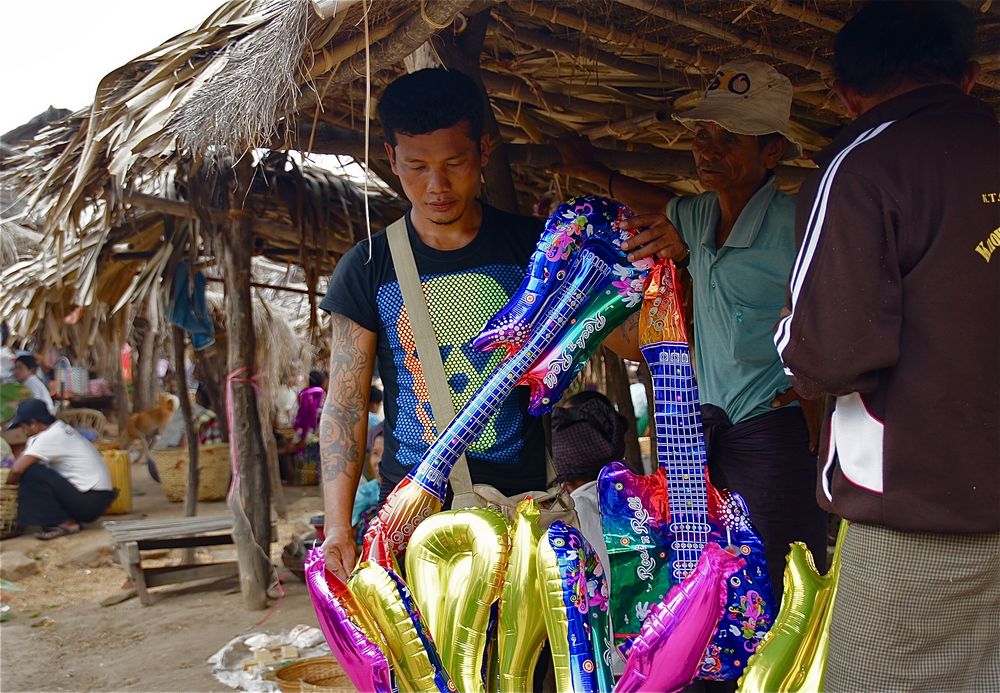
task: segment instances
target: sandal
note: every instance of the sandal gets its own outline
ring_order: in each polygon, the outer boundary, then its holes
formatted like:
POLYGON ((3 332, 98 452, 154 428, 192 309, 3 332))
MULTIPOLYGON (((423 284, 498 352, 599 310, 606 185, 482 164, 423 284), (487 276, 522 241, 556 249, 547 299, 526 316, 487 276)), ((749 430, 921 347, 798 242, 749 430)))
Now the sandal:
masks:
POLYGON ((40 540, 51 540, 60 537, 79 533, 81 530, 81 526, 71 527, 60 526, 47 527, 34 536, 40 540))

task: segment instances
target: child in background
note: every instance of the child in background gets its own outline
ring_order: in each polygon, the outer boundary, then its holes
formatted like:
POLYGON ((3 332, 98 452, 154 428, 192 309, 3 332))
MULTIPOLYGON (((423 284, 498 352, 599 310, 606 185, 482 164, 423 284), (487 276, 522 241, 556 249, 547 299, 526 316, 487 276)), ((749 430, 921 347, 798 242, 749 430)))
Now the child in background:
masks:
POLYGON ((357 489, 352 514, 352 525, 359 546, 369 523, 376 513, 379 507, 380 488, 381 478, 379 467, 384 449, 384 423, 380 421, 374 426, 369 429, 367 443, 368 457, 367 466, 362 480, 357 489))

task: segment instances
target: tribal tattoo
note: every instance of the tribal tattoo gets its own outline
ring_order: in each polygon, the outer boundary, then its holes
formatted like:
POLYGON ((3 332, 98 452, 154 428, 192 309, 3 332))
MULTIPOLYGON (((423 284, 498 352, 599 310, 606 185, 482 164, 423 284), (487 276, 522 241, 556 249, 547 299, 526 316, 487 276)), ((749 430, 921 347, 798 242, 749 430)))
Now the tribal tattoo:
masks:
POLYGON ((319 426, 319 440, 323 477, 323 481, 333 481, 362 464, 364 448, 357 430, 362 417, 367 417, 367 401, 369 396, 372 353, 363 348, 363 343, 371 336, 366 330, 345 316, 333 313, 332 317, 331 346, 328 395, 325 399, 319 426))

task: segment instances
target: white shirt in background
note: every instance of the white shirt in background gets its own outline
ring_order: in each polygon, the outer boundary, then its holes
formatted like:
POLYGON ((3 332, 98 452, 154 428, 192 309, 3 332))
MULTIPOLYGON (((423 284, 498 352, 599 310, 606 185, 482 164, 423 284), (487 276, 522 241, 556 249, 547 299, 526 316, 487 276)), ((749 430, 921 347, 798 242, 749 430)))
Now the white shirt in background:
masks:
POLYGON ((50 414, 55 415, 55 405, 47 387, 44 383, 37 375, 33 373, 21 384, 28 388, 31 393, 31 397, 37 399, 41 400, 45 403, 50 414))
POLYGON ((65 478, 82 493, 94 490, 112 491, 112 480, 105 461, 97 449, 69 424, 61 421, 56 421, 44 431, 28 439, 23 453, 37 458, 65 478))

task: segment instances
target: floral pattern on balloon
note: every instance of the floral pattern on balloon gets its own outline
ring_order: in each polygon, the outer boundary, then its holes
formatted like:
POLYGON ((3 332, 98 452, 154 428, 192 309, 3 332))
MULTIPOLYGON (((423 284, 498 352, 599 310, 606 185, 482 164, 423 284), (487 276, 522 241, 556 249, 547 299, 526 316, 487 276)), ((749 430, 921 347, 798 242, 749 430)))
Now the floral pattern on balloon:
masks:
POLYGON ((586 541, 578 530, 560 521, 555 521, 540 540, 538 547, 538 568, 544 604, 545 621, 551 649, 557 692, 562 693, 588 693, 599 691, 594 652, 591 639, 591 626, 587 615, 590 607, 587 587, 586 554, 586 541))

